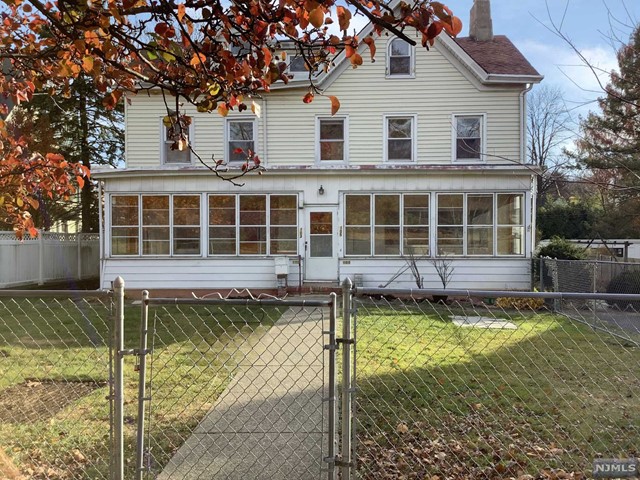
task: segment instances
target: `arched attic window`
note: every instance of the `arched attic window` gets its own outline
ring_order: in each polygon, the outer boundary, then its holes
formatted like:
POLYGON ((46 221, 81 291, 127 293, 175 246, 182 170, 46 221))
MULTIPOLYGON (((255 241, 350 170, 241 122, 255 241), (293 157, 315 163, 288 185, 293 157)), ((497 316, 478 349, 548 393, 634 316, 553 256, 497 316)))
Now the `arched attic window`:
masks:
POLYGON ((386 74, 387 78, 398 78, 414 78, 414 47, 403 40, 399 38, 394 38, 389 41, 387 48, 387 63, 386 74))

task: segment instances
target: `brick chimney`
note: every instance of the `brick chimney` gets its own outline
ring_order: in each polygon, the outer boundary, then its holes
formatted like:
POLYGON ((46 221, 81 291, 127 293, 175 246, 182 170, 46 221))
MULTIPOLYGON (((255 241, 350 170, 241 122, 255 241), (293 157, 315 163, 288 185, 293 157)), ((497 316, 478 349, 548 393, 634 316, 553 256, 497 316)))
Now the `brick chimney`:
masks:
POLYGON ((471 9, 470 16, 470 37, 477 41, 488 41, 493 40, 493 33, 491 13, 490 0, 474 0, 474 3, 471 9))

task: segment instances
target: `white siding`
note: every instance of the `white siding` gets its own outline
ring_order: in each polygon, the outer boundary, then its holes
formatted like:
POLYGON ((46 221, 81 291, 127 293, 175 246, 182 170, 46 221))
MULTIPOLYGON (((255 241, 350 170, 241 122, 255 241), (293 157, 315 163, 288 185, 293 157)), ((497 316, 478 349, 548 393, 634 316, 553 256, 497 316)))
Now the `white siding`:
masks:
MULTIPOLYGON (((483 259, 472 259, 454 258, 452 262, 453 271, 450 283, 445 287, 449 289, 516 290, 529 290, 531 286, 531 259, 520 258, 508 259, 501 258, 483 259)), ((340 263, 340 277, 342 281, 348 277, 353 280, 357 274, 362 277, 362 286, 366 288, 386 287, 391 288, 417 288, 414 278, 402 259, 343 259, 340 263), (400 272, 403 273, 390 284, 385 285, 400 272)), ((416 263, 424 280, 424 288, 431 289, 443 289, 442 284, 433 265, 428 260, 421 260, 416 263)))
MULTIPOLYGON (((452 113, 483 113, 487 120, 485 144, 490 163, 520 162, 520 128, 519 95, 523 86, 479 88, 476 82, 472 82, 439 51, 438 44, 429 51, 416 46, 416 76, 411 79, 385 79, 386 37, 377 41, 378 51, 375 64, 366 59, 364 65, 355 70, 348 67, 324 93, 339 97, 341 104, 340 115, 349 115, 349 162, 354 165, 381 163, 383 153, 383 115, 391 113, 418 114, 418 162, 426 164, 451 164, 452 113)), ((266 96, 262 106, 263 118, 258 120, 259 144, 258 153, 272 165, 312 165, 315 160, 315 116, 330 114, 330 101, 318 95, 311 104, 302 104, 302 98, 307 91, 306 87, 276 90, 266 96), (268 148, 265 152, 263 134, 267 130, 268 148)), ((155 167, 160 165, 160 118, 166 114, 162 96, 142 94, 132 97, 127 109, 127 167, 155 167)), ((194 146, 203 159, 222 158, 224 154, 224 119, 217 114, 196 114, 191 107, 186 110, 195 117, 194 146)))

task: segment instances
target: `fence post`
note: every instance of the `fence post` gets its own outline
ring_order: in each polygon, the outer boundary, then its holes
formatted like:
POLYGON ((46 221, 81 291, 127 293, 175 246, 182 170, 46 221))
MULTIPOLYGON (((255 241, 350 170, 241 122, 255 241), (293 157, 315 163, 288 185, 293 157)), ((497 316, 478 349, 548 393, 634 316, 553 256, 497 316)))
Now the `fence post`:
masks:
POLYGON ((140 331, 140 340, 138 356, 139 360, 139 367, 138 418, 136 449, 136 469, 135 480, 142 480, 145 469, 144 464, 144 444, 145 414, 145 403, 148 399, 146 397, 146 364, 148 325, 149 299, 149 292, 146 290, 142 292, 142 305, 140 331))
POLYGON ((43 285, 45 280, 44 269, 45 269, 44 250, 44 238, 45 232, 39 229, 38 236, 38 285, 43 285))
POLYGON ((349 480, 351 477, 351 427, 352 423, 351 414, 352 410, 351 406, 352 394, 353 391, 351 381, 351 346, 352 342, 351 333, 351 327, 352 283, 350 278, 346 278, 342 284, 343 316, 343 325, 342 340, 343 344, 342 357, 342 398, 341 453, 341 480, 349 480))
POLYGON ((80 280, 82 279, 82 243, 81 238, 82 240, 82 236, 81 232, 76 234, 77 240, 77 279, 80 280))
POLYGON ((539 289, 540 293, 545 291, 544 280, 544 260, 542 256, 539 259, 539 289))
POLYGON ((329 350, 328 387, 328 447, 327 451, 328 473, 328 479, 333 480, 337 477, 335 469, 336 463, 336 352, 338 345, 336 339, 337 298, 336 294, 332 292, 330 295, 331 300, 330 309, 329 329, 328 333, 329 337, 329 342, 326 348, 329 350))
POLYGON ((124 422, 124 414, 123 410, 124 406, 123 392, 124 384, 123 376, 124 358, 124 303, 125 283, 122 277, 118 276, 113 283, 114 287, 114 294, 116 306, 114 321, 114 400, 114 463, 114 473, 113 478, 116 480, 124 480, 124 440, 123 436, 124 422))

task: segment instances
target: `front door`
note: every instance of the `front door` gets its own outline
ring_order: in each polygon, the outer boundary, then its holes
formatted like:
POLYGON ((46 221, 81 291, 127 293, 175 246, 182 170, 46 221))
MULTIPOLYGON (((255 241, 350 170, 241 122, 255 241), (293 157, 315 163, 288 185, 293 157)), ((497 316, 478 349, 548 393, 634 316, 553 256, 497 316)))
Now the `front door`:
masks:
POLYGON ((336 239, 336 227, 337 209, 330 207, 307 207, 306 212, 305 264, 305 281, 335 281, 338 277, 338 263, 336 239))

